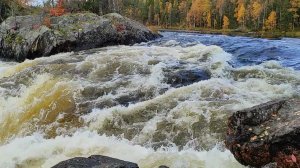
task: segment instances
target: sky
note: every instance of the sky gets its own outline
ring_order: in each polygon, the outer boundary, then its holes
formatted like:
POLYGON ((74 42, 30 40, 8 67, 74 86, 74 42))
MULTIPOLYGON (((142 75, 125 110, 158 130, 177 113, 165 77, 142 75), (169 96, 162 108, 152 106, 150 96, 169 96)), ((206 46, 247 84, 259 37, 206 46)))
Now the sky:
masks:
POLYGON ((32 0, 32 5, 36 6, 37 5, 42 5, 44 1, 47 1, 45 0, 32 0))

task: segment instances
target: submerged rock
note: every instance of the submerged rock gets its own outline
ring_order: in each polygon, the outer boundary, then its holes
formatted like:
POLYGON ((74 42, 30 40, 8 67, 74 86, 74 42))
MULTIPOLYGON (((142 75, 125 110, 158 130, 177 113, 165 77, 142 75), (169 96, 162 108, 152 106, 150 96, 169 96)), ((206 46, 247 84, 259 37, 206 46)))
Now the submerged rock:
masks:
POLYGON ((82 50, 111 45, 116 45, 121 44, 128 45, 136 43, 145 42, 159 37, 159 35, 153 33, 147 28, 141 24, 115 13, 108 14, 103 16, 99 16, 91 13, 80 13, 76 14, 68 14, 58 17, 51 17, 48 21, 44 18, 40 16, 34 15, 11 17, 0 24, 0 58, 9 59, 13 59, 18 61, 22 61, 26 59, 33 59, 38 57, 47 56, 61 52, 77 51, 82 50))
POLYGON ((171 85, 171 87, 179 88, 180 87, 189 85, 203 80, 207 80, 211 78, 210 74, 207 71, 199 69, 189 70, 173 70, 171 69, 164 73, 166 83, 171 85))
POLYGON ((276 163, 278 167, 291 167, 298 168, 300 165, 300 99, 292 99, 288 100, 283 100, 273 101, 240 111, 237 112, 229 118, 228 129, 226 141, 226 146, 233 154, 238 161, 244 165, 248 165, 258 167, 260 167, 270 163, 276 163))
POLYGON ((164 165, 162 165, 158 167, 161 168, 170 168, 164 165))
POLYGON ((61 162, 51 168, 138 168, 138 165, 134 163, 129 162, 116 159, 104 156, 96 155, 94 155, 87 158, 81 157, 72 158, 72 159, 61 162))

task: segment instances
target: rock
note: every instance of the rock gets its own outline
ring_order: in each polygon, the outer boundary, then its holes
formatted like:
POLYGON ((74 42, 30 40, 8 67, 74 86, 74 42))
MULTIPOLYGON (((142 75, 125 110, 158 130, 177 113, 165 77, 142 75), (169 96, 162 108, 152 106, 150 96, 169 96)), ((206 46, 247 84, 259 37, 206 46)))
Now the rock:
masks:
POLYGON ((164 165, 162 165, 158 167, 161 168, 170 168, 164 165))
POLYGON ((176 88, 189 85, 193 83, 198 82, 203 80, 207 80, 211 78, 210 74, 206 71, 201 69, 195 69, 193 70, 169 70, 164 74, 166 83, 171 85, 171 87, 175 87, 176 88))
POLYGON ((242 164, 256 167, 260 167, 274 162, 279 167, 290 167, 299 168, 300 164, 300 99, 291 99, 289 100, 283 100, 273 101, 240 111, 237 112, 229 118, 227 135, 225 143, 227 148, 231 151, 237 160, 242 164))
POLYGON ((108 14, 103 16, 99 16, 91 13, 79 13, 75 14, 68 14, 58 17, 52 17, 49 19, 49 23, 46 23, 44 17, 34 15, 11 17, 0 24, 0 58, 9 59, 13 59, 18 61, 22 61, 26 59, 33 59, 39 57, 47 56, 61 52, 77 51, 111 45, 117 45, 121 44, 128 45, 152 40, 160 36, 151 32, 150 30, 141 24, 115 13, 108 14))
POLYGON ((87 158, 81 157, 72 158, 72 159, 61 162, 51 168, 138 168, 138 165, 134 163, 124 161, 108 157, 104 156, 96 155, 94 155, 87 158))

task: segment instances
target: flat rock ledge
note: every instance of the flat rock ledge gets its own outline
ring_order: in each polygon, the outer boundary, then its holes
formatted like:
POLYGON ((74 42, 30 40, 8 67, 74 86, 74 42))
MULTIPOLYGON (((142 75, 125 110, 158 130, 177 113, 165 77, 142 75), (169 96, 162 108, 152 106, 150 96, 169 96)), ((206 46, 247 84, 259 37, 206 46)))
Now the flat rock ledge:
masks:
POLYGON ((93 155, 87 158, 81 157, 79 157, 74 158, 61 162, 51 168, 139 168, 137 164, 121 160, 112 158, 105 156, 95 155, 93 155))
POLYGON ((225 143, 227 148, 231 151, 237 160, 242 164, 247 166, 260 167, 269 164, 275 165, 275 167, 286 168, 299 168, 300 166, 300 99, 290 99, 288 100, 280 100, 268 102, 251 108, 236 112, 229 118, 227 135, 225 143))
POLYGON ((131 45, 137 43, 146 42, 154 39, 160 37, 160 35, 152 32, 146 27, 144 25, 115 13, 108 14, 103 16, 99 16, 92 13, 78 13, 74 14, 68 14, 57 17, 47 17, 36 15, 10 17, 0 24, 0 59, 23 61, 26 59, 35 59, 33 58, 48 56, 62 52, 78 51, 95 48, 113 45, 131 45))

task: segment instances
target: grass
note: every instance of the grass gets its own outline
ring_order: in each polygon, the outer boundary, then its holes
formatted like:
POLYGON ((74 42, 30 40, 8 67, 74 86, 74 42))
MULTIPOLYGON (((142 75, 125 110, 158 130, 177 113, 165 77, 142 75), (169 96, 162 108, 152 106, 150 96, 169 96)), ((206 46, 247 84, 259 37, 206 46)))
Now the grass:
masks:
POLYGON ((256 31, 258 32, 252 31, 233 29, 219 29, 199 28, 193 28, 191 29, 183 27, 170 27, 166 28, 158 26, 148 26, 148 28, 154 32, 163 31, 171 31, 190 32, 206 34, 220 34, 234 36, 243 36, 252 37, 265 38, 269 38, 274 39, 283 37, 300 38, 300 30, 294 31, 285 31, 287 32, 281 31, 275 31, 271 32, 267 31, 256 31))
POLYGON ((4 37, 5 42, 9 44, 16 43, 16 44, 20 44, 24 42, 24 40, 22 36, 12 33, 8 34, 4 37))

